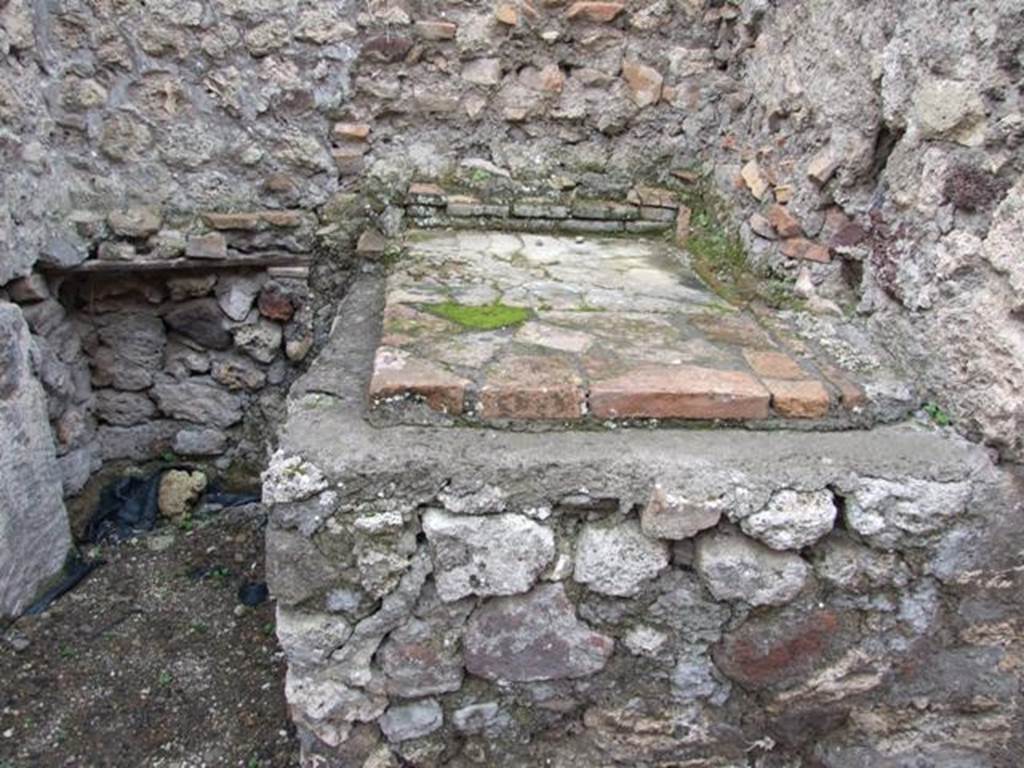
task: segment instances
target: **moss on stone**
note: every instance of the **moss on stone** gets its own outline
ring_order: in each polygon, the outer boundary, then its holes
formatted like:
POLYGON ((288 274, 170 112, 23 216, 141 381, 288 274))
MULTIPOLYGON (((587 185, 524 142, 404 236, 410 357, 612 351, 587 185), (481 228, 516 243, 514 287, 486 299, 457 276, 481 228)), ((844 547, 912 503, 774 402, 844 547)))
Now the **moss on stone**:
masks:
POLYGON ((735 305, 744 305, 757 302, 774 308, 792 308, 799 303, 793 295, 788 284, 758 273, 749 262, 741 237, 733 223, 732 212, 726 202, 704 182, 680 196, 691 211, 690 230, 685 247, 691 256, 692 266, 699 276, 722 298, 735 305))
POLYGON ((520 325, 530 318, 530 311, 525 308, 506 305, 499 302, 478 306, 465 305, 451 301, 440 304, 428 305, 424 308, 433 314, 451 321, 465 328, 484 331, 520 325))

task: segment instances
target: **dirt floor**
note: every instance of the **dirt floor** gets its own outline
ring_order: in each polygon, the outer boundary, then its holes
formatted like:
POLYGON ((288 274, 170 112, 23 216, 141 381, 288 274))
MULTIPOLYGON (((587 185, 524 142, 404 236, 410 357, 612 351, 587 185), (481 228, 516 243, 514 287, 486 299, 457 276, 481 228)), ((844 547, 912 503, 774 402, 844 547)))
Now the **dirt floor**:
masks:
POLYGON ((108 561, 42 616, 24 618, 0 633, 0 768, 64 766, 86 767, 103 766, 189 768, 224 766, 275 768, 296 765, 298 751, 283 700, 284 659, 275 639, 273 602, 249 608, 239 603, 238 586, 263 580, 263 516, 259 505, 221 513, 195 525, 166 525, 154 533, 127 543, 86 548, 86 554, 108 561))

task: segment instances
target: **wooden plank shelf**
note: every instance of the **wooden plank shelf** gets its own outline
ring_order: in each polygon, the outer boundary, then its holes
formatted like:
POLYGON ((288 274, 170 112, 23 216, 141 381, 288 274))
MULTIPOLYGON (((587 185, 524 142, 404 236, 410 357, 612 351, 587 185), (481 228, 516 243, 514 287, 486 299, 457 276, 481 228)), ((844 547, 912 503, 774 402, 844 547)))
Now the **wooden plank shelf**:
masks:
POLYGON ((39 264, 39 269, 49 275, 60 276, 137 274, 143 273, 195 272, 236 270, 237 269, 255 269, 275 267, 307 267, 312 263, 311 255, 275 251, 256 254, 237 253, 224 259, 204 259, 186 258, 155 260, 125 261, 112 261, 91 259, 72 267, 57 267, 39 264))

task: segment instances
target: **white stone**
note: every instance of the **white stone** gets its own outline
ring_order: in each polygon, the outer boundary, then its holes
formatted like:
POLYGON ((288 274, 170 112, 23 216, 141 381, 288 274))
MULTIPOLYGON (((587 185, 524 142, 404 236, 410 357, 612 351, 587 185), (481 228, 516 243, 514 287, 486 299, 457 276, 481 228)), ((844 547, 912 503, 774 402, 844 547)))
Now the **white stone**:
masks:
POLYGON ((351 634, 352 630, 348 622, 339 616, 326 613, 315 613, 278 605, 276 615, 276 630, 279 643, 287 656, 290 664, 308 665, 325 663, 334 651, 341 647, 351 634))
POLYGON ((440 728, 443 723, 443 713, 439 704, 434 698, 390 707, 379 722, 381 729, 390 742, 398 742, 426 736, 440 728))
POLYGON ((692 499, 678 493, 668 491, 660 485, 656 485, 646 506, 641 514, 641 525, 644 533, 651 537, 675 540, 683 540, 691 538, 700 532, 717 525, 728 504, 726 497, 707 499, 692 499))
POLYGON ((263 486, 263 501, 268 504, 280 504, 304 500, 328 488, 328 483, 323 474, 316 466, 298 456, 287 456, 280 449, 272 457, 268 467, 261 475, 263 486))
POLYGON ((261 289, 263 280, 257 278, 233 276, 220 279, 216 287, 217 302, 222 311, 232 320, 238 322, 244 321, 252 308, 254 302, 261 289))
POLYGON ((635 655, 650 657, 655 656, 660 649, 664 646, 668 638, 664 633, 645 625, 637 625, 629 630, 624 638, 624 643, 629 651, 635 655))
POLYGON ((919 546, 932 536, 950 525, 955 518, 965 513, 971 493, 971 484, 967 481, 943 483, 913 479, 894 481, 879 479, 865 479, 847 501, 845 516, 848 527, 873 545, 886 549, 919 546))
POLYGON ((828 534, 833 528, 837 511, 832 493, 828 490, 812 492, 800 492, 787 489, 775 493, 764 509, 742 520, 740 524, 744 532, 776 550, 799 549, 812 544, 828 534))
POLYGON ((795 598, 806 582, 811 567, 796 554, 777 552, 744 536, 723 534, 708 534, 697 540, 695 567, 713 596, 719 600, 740 600, 756 606, 785 604, 795 598))
POLYGON ((645 583, 655 577, 669 565, 669 548, 667 544, 647 537, 641 531, 638 521, 631 520, 612 527, 593 524, 585 526, 577 544, 574 580, 587 585, 591 590, 604 594, 616 596, 632 596, 637 594, 645 583))
POLYGON ((430 509, 423 515, 423 528, 431 547, 438 593, 443 601, 450 602, 471 595, 510 595, 528 591, 555 556, 554 536, 551 530, 523 516, 509 513, 482 517, 451 515, 439 509, 430 509))

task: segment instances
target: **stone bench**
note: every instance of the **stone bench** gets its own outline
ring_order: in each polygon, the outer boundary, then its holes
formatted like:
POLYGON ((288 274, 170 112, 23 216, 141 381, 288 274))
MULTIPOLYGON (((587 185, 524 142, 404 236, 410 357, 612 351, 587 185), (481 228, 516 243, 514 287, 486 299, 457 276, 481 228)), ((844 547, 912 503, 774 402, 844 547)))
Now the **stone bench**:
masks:
MULTIPOLYGON (((829 413, 802 420, 775 411, 765 393, 753 422, 714 423, 720 413, 702 413, 701 428, 650 428, 655 413, 583 427, 583 414, 551 414, 548 388, 504 398, 548 424, 540 431, 522 417, 506 430, 486 420, 487 366, 470 341, 455 348, 466 384, 440 395, 410 386, 381 406, 382 349, 425 350, 439 316, 423 312, 437 288, 423 262, 431 247, 412 238, 409 260, 384 275, 366 274, 353 286, 338 314, 332 339, 293 390, 279 449, 264 477, 264 499, 271 505, 267 574, 278 603, 278 636, 289 659, 287 695, 307 766, 747 765, 749 756, 823 749, 816 739, 836 729, 859 702, 899 700, 890 683, 896 671, 930 658, 924 641, 940 619, 943 592, 986 557, 974 544, 989 523, 1007 513, 1009 490, 983 449, 920 424, 873 425, 885 387, 875 381, 858 382, 868 422, 841 421, 844 397, 821 357, 799 357, 791 346, 763 346, 829 392, 829 413), (791 428, 809 420, 816 429, 791 428)), ((528 302, 529 322, 491 330, 495 348, 558 341, 564 354, 583 334, 598 338, 594 325, 544 327, 546 310, 528 302)), ((741 314, 722 309, 721 324, 703 326, 701 342, 740 322, 780 345, 784 337, 741 314)), ((738 351, 728 361, 769 394, 753 359, 738 351)), ((465 302, 473 280, 446 273, 457 300, 465 302)), ((607 259, 635 259, 640 270, 650 254, 608 249, 607 259)), ((703 313, 715 301, 693 286, 693 304, 703 313)), ((593 385, 568 401, 595 401, 593 385)), ((630 359, 641 336, 617 347, 630 359)), ((462 266, 479 250, 460 248, 462 266)), ((500 243, 492 238, 483 249, 494 256, 500 243)), ((673 391, 662 402, 687 400, 673 391)), ((533 262, 519 254, 509 266, 533 262)))

